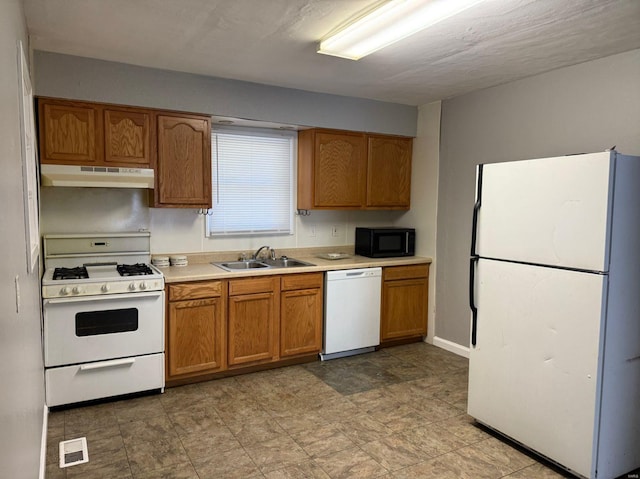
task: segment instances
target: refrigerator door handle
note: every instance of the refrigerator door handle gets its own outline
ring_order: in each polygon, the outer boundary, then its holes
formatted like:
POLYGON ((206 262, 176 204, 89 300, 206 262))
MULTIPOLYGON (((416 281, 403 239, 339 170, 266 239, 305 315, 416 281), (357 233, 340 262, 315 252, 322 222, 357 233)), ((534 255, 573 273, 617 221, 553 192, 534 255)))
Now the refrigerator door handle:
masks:
POLYGON ((475 270, 479 257, 476 252, 478 217, 481 204, 482 194, 483 164, 479 164, 477 167, 476 201, 474 205, 472 227, 471 251, 469 283, 469 302, 472 313, 472 321, 471 342, 472 346, 476 346, 477 332, 477 308, 475 304, 475 270))
POLYGON ((469 298, 470 306, 472 313, 472 319, 471 342, 472 346, 476 346, 477 332, 477 308, 475 304, 475 276, 476 264, 480 258, 477 256, 472 256, 470 259, 470 269, 469 292, 469 298))
POLYGON ((482 192, 483 164, 478 164, 477 169, 476 200, 473 211, 472 229, 471 246, 471 256, 476 256, 477 225, 479 211, 481 206, 482 192))

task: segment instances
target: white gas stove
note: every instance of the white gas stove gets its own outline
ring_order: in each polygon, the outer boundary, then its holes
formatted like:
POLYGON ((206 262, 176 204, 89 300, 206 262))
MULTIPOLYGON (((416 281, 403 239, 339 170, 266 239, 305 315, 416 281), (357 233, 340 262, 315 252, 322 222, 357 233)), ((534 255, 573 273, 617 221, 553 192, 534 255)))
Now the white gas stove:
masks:
POLYGON ((150 264, 150 236, 148 232, 136 233, 55 235, 44 235, 44 257, 45 271, 42 281, 46 398, 48 406, 56 406, 137 392, 164 388, 164 279, 162 273, 150 264))
POLYGON ((141 291, 155 291, 162 290, 164 286, 163 274, 152 265, 146 263, 124 264, 111 263, 107 264, 103 263, 93 264, 83 262, 82 266, 49 268, 45 272, 42 282, 42 290, 43 298, 49 298, 127 293, 141 291))
POLYGON ((121 233, 116 235, 112 234, 44 235, 45 271, 42 281, 42 298, 50 298, 127 293, 141 291, 158 291, 164 289, 164 281, 162 273, 150 263, 149 233, 121 233))

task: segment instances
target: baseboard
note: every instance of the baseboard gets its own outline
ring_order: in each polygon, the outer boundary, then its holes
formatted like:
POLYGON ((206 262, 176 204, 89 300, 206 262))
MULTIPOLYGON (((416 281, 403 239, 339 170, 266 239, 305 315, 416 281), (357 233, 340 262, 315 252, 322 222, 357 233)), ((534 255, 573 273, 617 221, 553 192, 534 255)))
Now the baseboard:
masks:
POLYGON ((40 464, 39 471, 39 479, 45 479, 46 461, 47 434, 48 430, 48 408, 45 403, 43 406, 43 420, 41 438, 40 464))
POLYGON ((450 341, 436 336, 433 339, 433 345, 441 348, 468 359, 470 352, 469 348, 450 341))

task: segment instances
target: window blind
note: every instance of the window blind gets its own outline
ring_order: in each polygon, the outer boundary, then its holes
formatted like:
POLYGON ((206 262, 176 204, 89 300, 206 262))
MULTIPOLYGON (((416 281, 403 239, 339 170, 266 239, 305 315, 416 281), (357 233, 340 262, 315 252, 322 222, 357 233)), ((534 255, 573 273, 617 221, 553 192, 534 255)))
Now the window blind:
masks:
POLYGON ((292 174, 295 151, 295 133, 276 130, 267 130, 263 131, 232 129, 212 130, 212 186, 213 204, 212 215, 208 217, 208 235, 293 234, 293 209, 292 174))

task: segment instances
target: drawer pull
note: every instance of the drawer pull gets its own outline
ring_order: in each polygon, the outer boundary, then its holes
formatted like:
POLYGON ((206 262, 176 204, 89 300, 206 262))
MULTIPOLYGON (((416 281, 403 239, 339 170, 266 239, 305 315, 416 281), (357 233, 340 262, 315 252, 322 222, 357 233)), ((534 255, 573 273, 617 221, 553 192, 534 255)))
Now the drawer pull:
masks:
POLYGON ((126 358, 124 359, 120 359, 91 364, 81 365, 80 368, 81 371, 90 370, 100 369, 114 367, 125 365, 130 365, 135 363, 135 358, 126 358))

